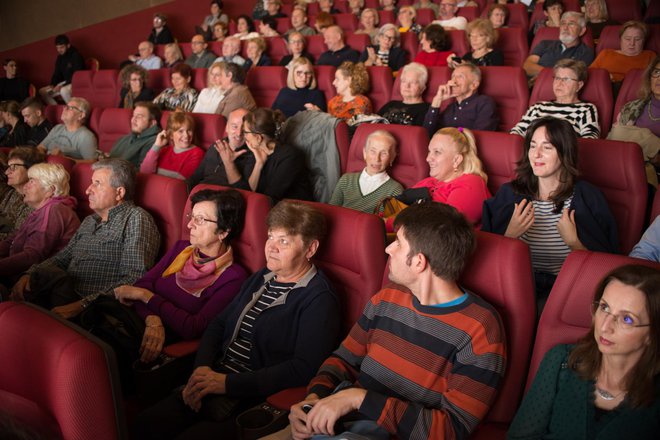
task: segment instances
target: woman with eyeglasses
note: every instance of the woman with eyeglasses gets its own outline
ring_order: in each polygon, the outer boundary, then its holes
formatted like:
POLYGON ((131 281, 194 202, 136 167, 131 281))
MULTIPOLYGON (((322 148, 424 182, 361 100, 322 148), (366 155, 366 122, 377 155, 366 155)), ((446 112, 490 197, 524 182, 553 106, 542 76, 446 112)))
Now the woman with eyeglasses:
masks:
POLYGON ((398 72, 406 63, 407 57, 407 53, 404 49, 400 47, 400 33, 394 24, 385 24, 377 30, 374 40, 378 43, 365 48, 361 55, 359 61, 364 62, 365 66, 388 66, 394 72, 398 72))
POLYGON ((538 102, 530 106, 519 122, 509 132, 524 137, 531 122, 545 116, 550 116, 568 121, 575 131, 578 137, 598 139, 600 135, 600 128, 597 108, 594 104, 580 101, 578 94, 587 80, 587 68, 583 61, 568 59, 561 59, 553 66, 553 81, 552 86, 555 100, 538 102))
POLYGON ((134 109, 135 103, 145 101, 149 102, 153 100, 155 95, 152 89, 146 87, 146 83, 148 74, 147 70, 140 66, 135 64, 129 64, 122 69, 120 73, 120 79, 122 83, 122 87, 120 91, 120 95, 119 108, 134 109))
POLYGON ((507 438, 511 440, 552 438, 561 439, 657 439, 660 431, 660 300, 660 270, 643 266, 629 265, 612 270, 601 282, 596 291, 592 308, 592 323, 589 332, 574 345, 559 344, 546 353, 533 382, 508 431, 507 438))
POLYGON ((517 163, 515 180, 503 185, 494 197, 483 204, 482 230, 522 240, 529 245, 538 301, 540 309, 548 295, 564 261, 573 250, 587 250, 614 253, 619 253, 616 222, 601 191, 584 180, 578 180, 578 147, 576 133, 567 121, 552 117, 543 117, 530 124, 525 136, 523 154, 517 163))
POLYGON ((326 276, 312 261, 325 235, 326 223, 323 214, 311 205, 296 201, 282 201, 272 208, 267 217, 268 234, 265 245, 266 267, 249 278, 231 303, 209 326, 201 341, 195 361, 195 368, 185 387, 178 388, 168 397, 138 416, 135 438, 147 439, 237 438, 235 416, 282 389, 306 385, 320 365, 337 345, 341 322, 338 298, 326 276))
POLYGON ((304 35, 299 32, 295 31, 289 34, 287 42, 287 46, 289 53, 280 60, 279 65, 290 68, 293 61, 300 57, 304 57, 313 63, 314 59, 306 50, 306 40, 304 35))
POLYGON ((317 83, 311 61, 305 57, 299 57, 292 61, 288 70, 287 81, 287 87, 281 89, 272 105, 272 110, 280 110, 287 118, 292 116, 300 111, 304 111, 308 109, 318 109, 325 112, 327 107, 325 96, 323 92, 317 89, 317 83))
POLYGON ((115 297, 124 304, 132 305, 134 310, 145 323, 144 333, 141 341, 136 341, 134 356, 145 363, 153 362, 160 354, 164 344, 184 340, 191 340, 200 338, 210 322, 233 300, 247 276, 246 271, 234 261, 231 243, 241 232, 244 223, 245 203, 241 195, 235 190, 218 191, 207 189, 198 192, 191 196, 192 207, 188 217, 189 240, 179 240, 155 266, 133 285, 124 285, 114 289, 115 297))

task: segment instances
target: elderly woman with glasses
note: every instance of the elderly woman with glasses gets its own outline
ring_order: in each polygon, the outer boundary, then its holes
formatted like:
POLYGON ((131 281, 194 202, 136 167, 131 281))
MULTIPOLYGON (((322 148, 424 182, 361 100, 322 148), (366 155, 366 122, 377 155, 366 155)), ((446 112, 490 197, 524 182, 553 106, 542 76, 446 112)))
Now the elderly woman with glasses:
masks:
POLYGON ((366 48, 362 53, 359 61, 364 62, 365 66, 388 66, 394 73, 400 70, 406 63, 408 53, 400 47, 400 33, 394 24, 385 24, 378 30, 374 39, 377 43, 366 48))
POLYGON ((120 95, 119 108, 126 108, 131 109, 135 107, 135 103, 145 101, 149 102, 153 100, 155 95, 152 89, 145 87, 148 74, 147 70, 140 66, 135 64, 129 64, 122 69, 120 73, 120 78, 122 83, 122 87, 120 91, 120 95))
POLYGON ((199 339, 208 325, 234 298, 248 274, 234 259, 231 241, 241 234, 245 215, 245 203, 241 195, 235 190, 218 191, 207 189, 196 192, 191 198, 192 207, 188 217, 189 240, 181 240, 148 272, 132 286, 124 285, 114 289, 115 297, 124 304, 131 304, 146 326, 141 341, 135 341, 135 357, 147 364, 157 359, 165 342, 199 339))
POLYGON ((173 394, 139 416, 136 437, 141 439, 184 438, 237 438, 235 416, 282 389, 306 385, 320 365, 336 346, 340 329, 339 301, 329 281, 312 261, 325 234, 326 224, 324 216, 311 205, 295 201, 282 201, 270 211, 267 218, 268 236, 265 244, 266 266, 248 279, 232 302, 209 326, 202 339, 195 361, 195 368, 185 387, 176 389, 173 394))
POLYGON ((660 339, 660 273, 657 269, 635 265, 628 265, 613 269, 601 282, 596 291, 592 308, 592 323, 588 333, 573 345, 559 344, 546 353, 533 382, 508 431, 507 438, 511 440, 537 438, 656 439, 660 428, 660 339))
POLYGON ((313 63, 314 59, 306 50, 306 40, 304 35, 299 32, 295 31, 289 34, 287 42, 287 47, 289 51, 289 54, 285 56, 280 60, 279 65, 290 68, 292 62, 300 57, 304 57, 313 63))
POLYGON ((13 285, 17 280, 17 276, 34 264, 42 262, 62 249, 69 241, 81 224, 75 211, 77 200, 69 195, 69 175, 61 164, 37 163, 27 169, 27 180, 22 189, 24 196, 24 203, 33 210, 27 217, 18 230, 0 242, 0 280, 8 286, 13 285))
POLYGON ((288 70, 287 81, 287 87, 281 89, 272 106, 272 110, 280 110, 287 118, 296 114, 297 112, 309 109, 317 109, 321 111, 326 111, 326 101, 324 93, 317 89, 317 83, 311 61, 304 57, 300 57, 292 61, 288 70))
POLYGON ((569 122, 579 137, 597 139, 600 135, 600 129, 597 109, 594 104, 580 101, 578 94, 587 80, 587 69, 585 64, 581 61, 570 59, 561 59, 553 66, 553 92, 556 99, 552 101, 539 102, 530 106, 519 122, 511 129, 510 133, 524 136, 531 122, 545 116, 550 116, 563 119, 569 122))

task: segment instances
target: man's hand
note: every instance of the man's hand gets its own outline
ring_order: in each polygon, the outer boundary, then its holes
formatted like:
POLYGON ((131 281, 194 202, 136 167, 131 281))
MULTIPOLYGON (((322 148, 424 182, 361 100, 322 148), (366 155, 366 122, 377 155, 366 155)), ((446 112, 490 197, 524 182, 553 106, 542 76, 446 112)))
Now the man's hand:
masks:
POLYGON ((444 84, 438 86, 437 92, 432 101, 431 107, 435 108, 440 108, 443 101, 452 97, 452 87, 455 87, 455 83, 451 80, 444 84))
POLYGON ((331 395, 317 402, 307 415, 307 420, 306 425, 308 430, 314 433, 318 433, 332 436, 338 434, 334 432, 334 426, 339 418, 360 407, 366 395, 366 390, 359 388, 349 388, 331 395))
POLYGON ((208 394, 224 394, 226 390, 225 385, 226 375, 214 372, 211 368, 205 366, 195 369, 182 393, 183 400, 190 408, 197 412, 201 409, 201 399, 208 394))
POLYGON ((28 275, 24 275, 20 277, 11 290, 10 299, 14 301, 23 301, 25 292, 30 292, 30 286, 29 282, 30 276, 28 275))
POLYGON ((82 300, 80 300, 66 305, 55 307, 50 311, 65 319, 69 319, 74 317, 80 314, 83 309, 82 304, 82 300))
POLYGON ((314 406, 319 400, 318 395, 314 394, 310 394, 303 401, 293 405, 290 410, 289 418, 291 430, 292 439, 297 440, 303 440, 311 437, 314 433, 308 429, 306 422, 307 422, 307 414, 303 409, 304 404, 314 406))
POLYGON ((232 149, 227 141, 223 139, 224 140, 217 140, 214 146, 220 157, 224 165, 225 164, 234 163, 237 158, 245 153, 249 150, 244 149, 236 151, 232 149))

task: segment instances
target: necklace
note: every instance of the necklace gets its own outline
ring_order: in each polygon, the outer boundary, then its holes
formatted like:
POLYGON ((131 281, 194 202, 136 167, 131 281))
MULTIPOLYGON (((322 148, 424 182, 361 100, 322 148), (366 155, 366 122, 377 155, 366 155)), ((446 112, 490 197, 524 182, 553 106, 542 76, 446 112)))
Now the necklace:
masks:
POLYGON ((656 121, 660 121, 660 117, 655 117, 652 115, 651 108, 652 100, 649 100, 648 106, 647 107, 649 118, 653 121, 658 122, 656 121))
POLYGON ((614 395, 607 391, 596 386, 595 385, 595 390, 597 395, 601 398, 606 401, 611 401, 617 398, 623 394, 624 394, 624 391, 622 391, 616 395, 614 395))

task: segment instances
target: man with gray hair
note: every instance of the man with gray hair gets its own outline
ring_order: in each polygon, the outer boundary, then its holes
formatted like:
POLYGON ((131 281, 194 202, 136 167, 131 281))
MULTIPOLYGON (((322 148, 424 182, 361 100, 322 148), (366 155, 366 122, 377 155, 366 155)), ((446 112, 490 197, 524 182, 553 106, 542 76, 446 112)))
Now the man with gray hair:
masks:
POLYGON ((78 97, 73 97, 65 107, 61 116, 62 123, 55 126, 37 147, 50 155, 63 155, 75 160, 94 160, 96 157, 97 145, 97 137, 84 125, 91 112, 91 107, 89 103, 86 99, 78 97))
POLYGON ((161 58, 154 54, 154 44, 149 41, 142 41, 138 47, 138 56, 132 55, 128 56, 131 61, 147 70, 161 69, 162 65, 162 61, 161 58))
POLYGON ((321 54, 317 62, 317 65, 330 65, 338 67, 345 61, 349 61, 357 63, 360 55, 358 51, 345 44, 344 39, 344 33, 341 27, 334 25, 327 28, 323 33, 325 45, 327 46, 328 50, 321 54))
POLYGON ((90 184, 86 191, 93 214, 86 217, 73 237, 65 248, 44 262, 32 266, 18 281, 12 289, 12 299, 34 302, 48 308, 65 319, 76 317, 100 296, 113 296, 113 288, 134 283, 153 265, 159 248, 160 236, 151 215, 133 203, 135 189, 136 169, 124 159, 105 159, 91 165, 93 172, 90 184))
POLYGON ((563 14, 560 21, 560 29, 559 40, 545 40, 540 42, 532 51, 523 64, 523 67, 528 77, 533 81, 540 72, 546 67, 553 67, 558 60, 568 58, 583 61, 586 65, 590 65, 594 59, 594 54, 593 49, 588 47, 581 41, 581 37, 585 34, 586 30, 585 17, 580 13, 572 11, 568 11, 563 14))

